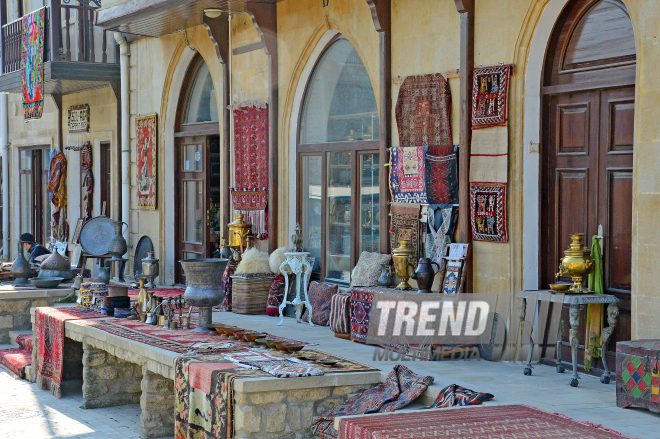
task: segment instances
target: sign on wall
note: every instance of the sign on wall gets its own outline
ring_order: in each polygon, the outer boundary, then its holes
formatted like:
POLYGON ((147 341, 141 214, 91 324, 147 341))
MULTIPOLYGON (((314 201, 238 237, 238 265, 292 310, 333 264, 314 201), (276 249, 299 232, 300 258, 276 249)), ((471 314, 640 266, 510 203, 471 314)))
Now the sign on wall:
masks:
POLYGON ((68 125, 69 133, 85 133, 89 132, 90 126, 90 108, 88 104, 83 105, 69 107, 68 112, 68 125))
POLYGON ((157 115, 154 115, 136 118, 137 152, 137 163, 138 167, 137 184, 137 188, 138 208, 147 209, 156 209, 157 169, 157 115))

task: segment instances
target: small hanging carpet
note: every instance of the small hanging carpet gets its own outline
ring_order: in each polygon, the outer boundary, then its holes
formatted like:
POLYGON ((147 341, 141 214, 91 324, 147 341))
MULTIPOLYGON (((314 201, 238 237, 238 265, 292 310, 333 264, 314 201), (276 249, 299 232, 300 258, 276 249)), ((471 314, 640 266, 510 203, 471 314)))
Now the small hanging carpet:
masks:
POLYGON ((235 179, 235 186, 232 190, 232 200, 235 211, 245 215, 245 220, 253 225, 252 231, 258 239, 266 239, 268 235, 267 224, 267 204, 269 184, 269 133, 268 104, 263 102, 233 105, 234 127, 235 179))
POLYGON ((420 229, 420 206, 416 204, 406 205, 399 205, 393 204, 391 208, 391 219, 390 242, 392 250, 398 248, 400 239, 409 239, 411 247, 415 250, 417 255, 419 251, 420 229))
POLYGON ((427 198, 429 204, 454 204, 458 203, 458 169, 457 154, 454 149, 453 145, 448 147, 436 148, 441 154, 437 155, 426 153, 425 162, 426 167, 425 171, 427 198))
POLYGON ((453 145, 450 122, 451 94, 447 81, 441 73, 407 77, 401 86, 396 104, 395 113, 399 135, 399 146, 404 147, 426 145, 430 145, 429 151, 435 153, 432 148, 436 146, 453 145))
POLYGON ((506 183, 489 183, 477 182, 470 185, 471 225, 472 225, 473 239, 478 241, 501 242, 507 242, 506 215, 506 183))
POLYGON ((39 119, 42 116, 44 104, 44 40, 45 30, 46 8, 42 8, 26 15, 22 19, 23 30, 22 39, 22 55, 21 59, 22 79, 22 89, 24 112, 25 120, 39 119))
POLYGON ((391 147, 391 154, 390 186, 392 195, 392 202, 427 204, 425 165, 426 146, 420 146, 418 147, 391 147))
POLYGON ((472 129, 476 129, 500 125, 506 125, 507 121, 507 106, 509 82, 511 66, 507 65, 490 67, 475 68, 473 74, 472 129))
POLYGON ((580 422, 559 414, 555 414, 525 405, 505 405, 492 407, 470 407, 448 410, 440 409, 373 415, 339 419, 339 439, 403 439, 454 438, 487 439, 520 438, 602 439, 629 438, 617 432, 586 422, 580 422))

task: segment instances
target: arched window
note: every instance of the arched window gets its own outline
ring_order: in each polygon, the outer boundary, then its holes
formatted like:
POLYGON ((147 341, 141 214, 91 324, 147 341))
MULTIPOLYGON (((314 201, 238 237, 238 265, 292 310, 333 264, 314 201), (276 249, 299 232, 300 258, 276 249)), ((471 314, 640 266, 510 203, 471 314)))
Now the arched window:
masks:
POLYGON ((215 90, 209 69, 206 63, 202 62, 196 74, 187 105, 184 124, 212 122, 219 122, 215 90))
POLYGON ((378 252, 379 246, 379 185, 380 157, 378 152, 379 124, 376 101, 369 76, 359 56, 349 41, 339 37, 325 51, 316 65, 307 87, 302 107, 298 137, 298 214, 304 234, 306 250, 315 258, 315 272, 323 278, 345 283, 350 281, 350 273, 362 251, 378 252))

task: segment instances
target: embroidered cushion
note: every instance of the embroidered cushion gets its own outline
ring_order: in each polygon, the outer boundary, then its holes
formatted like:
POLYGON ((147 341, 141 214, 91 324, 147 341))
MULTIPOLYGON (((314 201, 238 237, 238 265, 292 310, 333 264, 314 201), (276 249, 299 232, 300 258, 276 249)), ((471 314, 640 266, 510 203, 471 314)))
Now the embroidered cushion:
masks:
POLYGON ((274 276, 273 281, 270 288, 267 301, 267 305, 266 314, 270 316, 279 316, 279 307, 283 300, 284 296, 285 282, 285 278, 283 274, 279 274, 274 276))
POLYGON ((359 286, 376 286, 382 270, 381 264, 389 264, 391 260, 391 255, 387 254, 373 253, 364 251, 361 254, 357 264, 352 273, 350 287, 359 286))
POLYGON ((349 334, 351 329, 350 324, 350 317, 351 293, 337 293, 331 299, 329 323, 330 329, 336 333, 349 334))
MULTIPOLYGON (((310 302, 312 306, 312 324, 323 326, 327 326, 330 318, 331 305, 332 297, 337 294, 338 289, 338 285, 332 285, 324 283, 314 282, 311 283, 308 292, 310 302)), ((307 309, 302 317, 302 321, 309 322, 309 313, 307 309)))

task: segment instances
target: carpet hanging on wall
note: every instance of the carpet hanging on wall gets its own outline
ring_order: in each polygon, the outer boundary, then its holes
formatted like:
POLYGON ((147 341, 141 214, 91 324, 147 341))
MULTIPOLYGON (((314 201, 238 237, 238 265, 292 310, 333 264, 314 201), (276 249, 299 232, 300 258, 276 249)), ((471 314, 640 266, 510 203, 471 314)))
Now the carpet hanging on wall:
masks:
POLYGON ((492 183, 476 182, 470 184, 471 225, 473 232, 473 240, 479 241, 500 242, 507 242, 506 215, 506 183, 492 183))
POLYGON ((81 151, 81 167, 85 172, 82 185, 84 191, 83 204, 83 216, 86 221, 92 218, 94 185, 94 177, 92 169, 93 165, 92 148, 91 142, 87 142, 83 147, 81 151))
POLYGON ((507 121, 507 115, 508 93, 511 65, 501 65, 499 66, 475 68, 473 74, 472 126, 472 129, 486 128, 491 126, 506 125, 507 121))
POLYGON ((22 75, 22 92, 25 120, 38 119, 42 117, 44 102, 44 45, 45 23, 46 8, 42 8, 26 15, 22 19, 23 24, 21 65, 22 75))
POLYGON ((410 205, 402 205, 392 204, 391 209, 390 245, 392 250, 398 248, 401 239, 409 239, 411 248, 415 251, 415 254, 419 254, 420 228, 420 207, 418 204, 410 205))
POLYGON ((425 157, 425 172, 427 199, 429 204, 454 204, 458 203, 458 167, 457 152, 455 152, 455 147, 453 145, 445 147, 437 147, 438 154, 427 153, 425 157))
MULTIPOLYGON (((138 168, 137 185, 137 194, 138 208, 145 209, 156 209, 157 201, 157 146, 158 132, 157 115, 153 115, 136 118, 137 152, 137 164, 138 168)), ((195 156, 195 160, 201 159, 201 154, 195 156)))
POLYGON ((429 152, 436 155, 435 146, 453 145, 450 121, 451 99, 451 93, 446 79, 441 73, 407 77, 401 86, 396 104, 395 112, 399 135, 399 147, 429 145, 429 152))
POLYGON ((63 153, 59 152, 51 159, 49 170, 49 178, 47 188, 48 193, 52 193, 51 204, 51 235, 57 241, 64 242, 68 241, 69 229, 66 213, 67 199, 67 161, 63 153))
POLYGON ((427 150, 427 146, 419 146, 417 147, 391 147, 391 154, 390 186, 393 202, 427 204, 426 179, 426 172, 425 157, 427 150))
POLYGON ((268 102, 258 102, 250 102, 229 106, 233 113, 234 121, 235 184, 231 191, 233 207, 236 213, 245 215, 245 221, 252 224, 252 231, 257 239, 266 239, 268 235, 267 208, 269 181, 269 133, 268 102))

